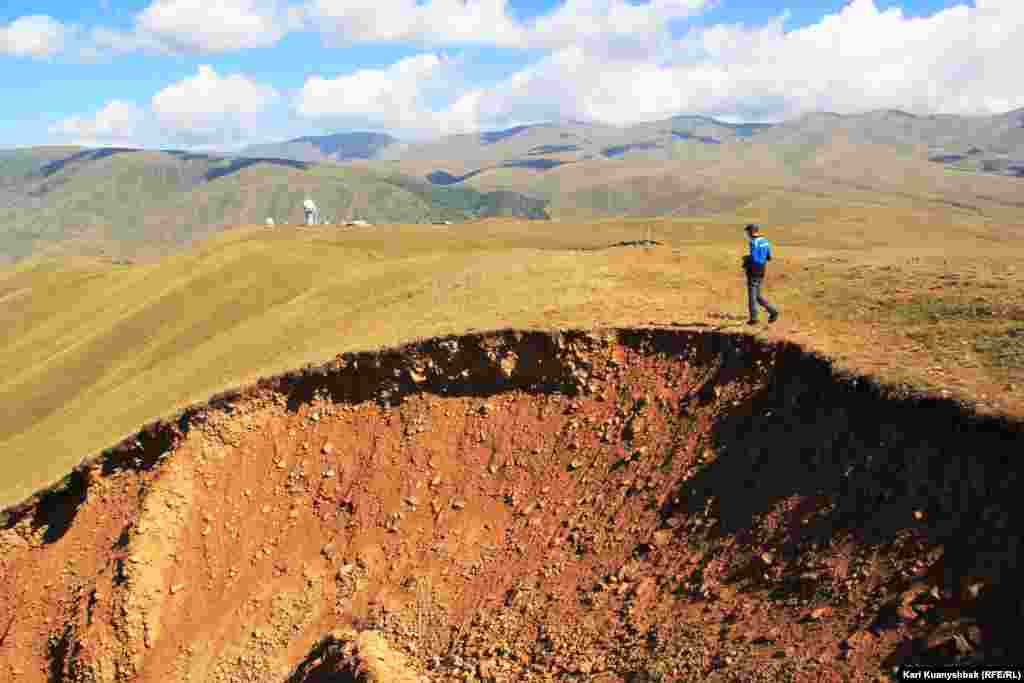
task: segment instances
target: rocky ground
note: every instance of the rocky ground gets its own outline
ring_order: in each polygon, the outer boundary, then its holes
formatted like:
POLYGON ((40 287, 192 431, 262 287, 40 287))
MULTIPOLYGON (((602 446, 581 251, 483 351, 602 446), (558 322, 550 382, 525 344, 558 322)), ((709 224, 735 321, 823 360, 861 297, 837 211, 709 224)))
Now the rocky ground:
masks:
POLYGON ((554 333, 501 332, 429 341, 381 353, 354 354, 211 401, 143 432, 72 474, 61 486, 9 511, 0 546, 0 679, 16 681, 467 681, 886 680, 901 662, 993 661, 1011 656, 1023 605, 1015 577, 1021 520, 1010 500, 1018 482, 1021 424, 1008 418, 975 417, 950 400, 890 391, 869 379, 835 375, 826 362, 790 344, 763 344, 750 337, 650 329, 554 333))

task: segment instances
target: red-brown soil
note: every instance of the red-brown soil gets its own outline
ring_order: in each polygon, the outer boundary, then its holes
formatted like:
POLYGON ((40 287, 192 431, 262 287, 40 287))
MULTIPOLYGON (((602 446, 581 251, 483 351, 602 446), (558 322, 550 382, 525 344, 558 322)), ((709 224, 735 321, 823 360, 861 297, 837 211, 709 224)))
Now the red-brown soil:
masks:
POLYGON ((977 417, 949 399, 902 394, 864 377, 837 376, 826 361, 791 344, 765 344, 747 336, 648 329, 550 333, 506 331, 427 341, 394 350, 339 356, 334 363, 262 382, 150 427, 72 473, 62 484, 8 511, 0 540, 0 681, 463 681, 883 680, 902 662, 996 661, 1012 655, 1023 611, 1017 575, 1021 517, 1012 501, 1019 483, 1021 423, 1006 417, 977 417))

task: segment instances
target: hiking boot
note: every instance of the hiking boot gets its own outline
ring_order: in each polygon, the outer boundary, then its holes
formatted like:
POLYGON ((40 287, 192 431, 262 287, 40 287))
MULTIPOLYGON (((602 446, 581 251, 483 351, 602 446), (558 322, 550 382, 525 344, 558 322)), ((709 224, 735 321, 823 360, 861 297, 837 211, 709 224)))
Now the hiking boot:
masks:
POLYGON ((774 323, 778 318, 778 311, 774 311, 769 313, 768 323, 774 323))
POLYGON ((749 319, 747 322, 748 325, 754 325, 758 324, 758 321, 755 319, 749 319))

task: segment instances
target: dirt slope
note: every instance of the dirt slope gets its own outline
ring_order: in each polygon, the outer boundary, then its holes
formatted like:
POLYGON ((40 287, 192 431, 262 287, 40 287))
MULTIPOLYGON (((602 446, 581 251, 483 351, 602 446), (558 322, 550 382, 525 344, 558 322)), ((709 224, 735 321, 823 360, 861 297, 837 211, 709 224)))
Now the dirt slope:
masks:
POLYGON ((1010 502, 1019 484, 1021 424, 1007 418, 975 417, 948 399, 901 395, 864 378, 835 375, 828 362, 787 343, 767 345, 747 336, 644 329, 546 333, 506 331, 432 340, 378 353, 345 354, 326 366, 278 377, 191 409, 172 422, 156 424, 72 473, 62 486, 10 510, 0 540, 0 679, 16 681, 456 681, 876 680, 902 661, 997 660, 1008 655, 1022 617, 1018 567, 1020 514, 1010 502))

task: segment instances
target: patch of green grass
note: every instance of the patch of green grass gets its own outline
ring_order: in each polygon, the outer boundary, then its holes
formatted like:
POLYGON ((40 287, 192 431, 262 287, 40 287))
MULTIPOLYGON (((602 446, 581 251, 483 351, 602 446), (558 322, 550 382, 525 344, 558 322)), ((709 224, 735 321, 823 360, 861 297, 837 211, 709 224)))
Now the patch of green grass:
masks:
POLYGON ((991 365, 1003 369, 1024 369, 1024 327, 1009 329, 1006 333, 998 334, 984 335, 975 340, 974 347, 991 365))
POLYGON ((624 467, 629 464, 630 460, 626 458, 618 458, 610 467, 610 471, 614 472, 624 467))
POLYGON ((944 321, 973 322, 990 321, 998 316, 996 308, 989 303, 976 301, 969 302, 953 301, 940 298, 919 298, 911 301, 898 303, 891 307, 890 311, 900 320, 910 323, 936 323, 944 321))

